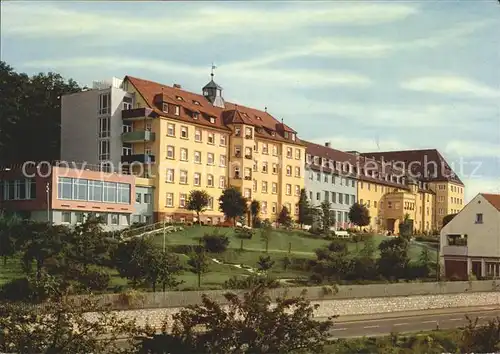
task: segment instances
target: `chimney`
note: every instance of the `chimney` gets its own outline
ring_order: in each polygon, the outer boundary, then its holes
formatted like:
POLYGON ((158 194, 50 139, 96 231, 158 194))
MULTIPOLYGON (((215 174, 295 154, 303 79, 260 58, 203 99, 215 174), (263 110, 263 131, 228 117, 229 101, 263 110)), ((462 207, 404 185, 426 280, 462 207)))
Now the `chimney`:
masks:
POLYGON ((331 148, 331 142, 325 142, 325 147, 331 148))
POLYGON ((180 89, 183 87, 179 84, 174 83, 173 86, 175 88, 180 89))

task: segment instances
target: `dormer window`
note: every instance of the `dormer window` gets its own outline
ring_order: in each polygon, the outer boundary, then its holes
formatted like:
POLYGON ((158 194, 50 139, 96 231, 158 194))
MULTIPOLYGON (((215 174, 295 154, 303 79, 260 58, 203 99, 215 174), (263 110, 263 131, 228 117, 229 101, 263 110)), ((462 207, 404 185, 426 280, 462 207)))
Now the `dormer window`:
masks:
POLYGON ((176 96, 176 99, 179 101, 184 101, 182 97, 180 96, 176 96))
POLYGON ((215 122, 215 118, 213 117, 208 118, 210 119, 210 123, 214 124, 215 122))
POLYGON ((318 156, 314 156, 314 163, 315 165, 319 165, 319 157, 318 156))
POLYGON ((307 154, 306 157, 306 162, 309 163, 310 163, 312 158, 310 154, 307 154))
POLYGON ((237 137, 241 136, 241 127, 235 127, 235 136, 239 136, 237 137))
POLYGON ((163 103, 162 106, 162 111, 166 113, 168 113, 168 103, 163 103))
POLYGON ((196 120, 198 119, 199 115, 199 113, 197 112, 192 112, 192 118, 196 120))
POLYGON ((292 133, 291 136, 292 141, 296 141, 296 134, 294 133, 292 133))
POLYGON ((256 116, 256 119, 261 121, 262 120, 260 116, 256 116))
POLYGON ((175 115, 178 116, 180 115, 180 106, 176 105, 175 108, 175 115))
POLYGON ((287 140, 289 137, 289 136, 288 132, 284 132, 284 136, 287 140))
POLYGON ((193 100, 193 104, 200 106, 200 102, 199 102, 195 100, 193 100))
POLYGON ((272 131, 271 134, 271 136, 275 136, 276 135, 274 131, 272 131))

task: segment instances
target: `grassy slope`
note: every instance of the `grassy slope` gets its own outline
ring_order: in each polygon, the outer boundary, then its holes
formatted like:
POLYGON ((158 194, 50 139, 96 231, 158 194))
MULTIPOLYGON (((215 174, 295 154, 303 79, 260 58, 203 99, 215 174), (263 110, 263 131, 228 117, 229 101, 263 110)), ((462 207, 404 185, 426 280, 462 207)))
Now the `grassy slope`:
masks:
MULTIPOLYGON (((251 240, 243 240, 244 251, 240 251, 241 240, 236 237, 232 228, 220 228, 219 232, 226 234, 230 239, 230 249, 222 254, 211 255, 211 258, 215 258, 228 263, 244 264, 255 268, 260 256, 270 256, 276 262, 270 273, 279 278, 292 278, 308 275, 302 272, 291 270, 284 271, 282 261, 285 257, 296 258, 315 258, 314 250, 328 244, 328 241, 304 237, 308 235, 300 231, 289 232, 278 230, 273 231, 269 245, 269 252, 265 254, 265 244, 261 239, 258 230, 251 240), (287 253, 291 242, 291 254, 287 253)), ((250 275, 248 271, 228 265, 222 265, 211 261, 209 271, 202 277, 203 287, 211 287, 220 285, 233 276, 238 275, 250 275)), ((166 235, 166 241, 168 245, 192 244, 198 244, 198 239, 206 233, 212 233, 216 227, 206 227, 194 226, 181 231, 166 235)), ((0 262, 0 285, 12 279, 23 276, 18 258, 9 259, 6 267, 0 262)), ((189 271, 184 271, 179 278, 185 282, 180 289, 197 287, 197 276, 189 271)), ((125 279, 119 277, 115 270, 109 270, 112 276, 111 289, 116 286, 125 286, 127 283, 125 279)), ((409 255, 412 260, 417 260, 420 254, 422 246, 414 244, 410 246, 409 255)), ((374 236, 376 248, 387 237, 378 235, 374 236)), ((153 240, 160 248, 163 241, 163 235, 156 235, 153 240)), ((356 252, 356 244, 348 243, 350 252, 356 252)), ((179 255, 183 263, 187 263, 187 256, 179 255)), ((433 260, 436 256, 436 251, 429 251, 433 260)), ((360 242, 358 250, 364 246, 360 242)))

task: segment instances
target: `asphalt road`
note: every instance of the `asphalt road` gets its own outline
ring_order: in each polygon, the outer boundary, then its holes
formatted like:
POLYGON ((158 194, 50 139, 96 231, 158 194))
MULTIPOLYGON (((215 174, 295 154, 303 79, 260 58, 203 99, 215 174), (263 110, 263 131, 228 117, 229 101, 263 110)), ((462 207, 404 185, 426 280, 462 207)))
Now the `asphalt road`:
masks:
POLYGON ((469 310, 462 310, 452 313, 442 313, 419 315, 414 315, 406 317, 391 318, 367 319, 351 321, 344 321, 340 318, 334 320, 334 326, 331 332, 334 338, 343 338, 386 335, 392 332, 414 332, 434 330, 438 327, 441 329, 451 329, 461 327, 468 323, 465 317, 467 314, 473 320, 478 317, 479 319, 478 323, 483 323, 500 316, 500 309, 485 310, 472 312, 469 310))

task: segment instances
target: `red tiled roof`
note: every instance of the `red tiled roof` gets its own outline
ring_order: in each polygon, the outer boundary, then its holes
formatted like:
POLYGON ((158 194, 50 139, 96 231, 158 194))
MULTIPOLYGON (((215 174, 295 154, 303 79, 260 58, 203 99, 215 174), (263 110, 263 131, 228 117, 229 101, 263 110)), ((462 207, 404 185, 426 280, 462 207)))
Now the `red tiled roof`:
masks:
POLYGON ((151 108, 161 115, 172 119, 194 123, 220 129, 229 130, 226 124, 233 123, 247 124, 252 126, 266 128, 259 132, 254 132, 257 137, 281 141, 285 141, 291 144, 303 145, 297 137, 295 141, 283 137, 279 132, 284 131, 296 133, 293 129, 280 122, 269 113, 252 108, 243 106, 228 102, 224 102, 225 108, 220 108, 212 105, 203 95, 194 93, 178 88, 168 86, 158 83, 129 76, 125 76, 125 80, 127 80, 134 86, 151 108), (186 112, 181 111, 179 116, 174 115, 173 112, 166 113, 161 111, 155 104, 155 96, 162 95, 163 100, 168 103, 178 105, 188 110, 201 113, 209 116, 216 117, 215 123, 211 123, 207 120, 200 119, 199 121, 194 122, 191 116, 186 112), (274 136, 269 133, 269 131, 277 132, 274 136), (198 101, 200 105, 193 103, 194 101, 198 101), (181 96, 182 100, 177 99, 181 96))
POLYGON ((499 211, 500 211, 500 195, 498 194, 491 194, 481 193, 482 196, 499 211))
POLYGON ((464 186, 464 184, 451 168, 442 155, 435 149, 425 149, 421 150, 406 150, 400 151, 372 152, 362 153, 361 156, 370 157, 380 161, 404 163, 406 169, 411 169, 412 174, 417 174, 423 177, 419 179, 431 181, 447 181, 456 183, 464 186), (435 162, 437 166, 437 171, 435 171, 433 162, 435 162), (410 162, 419 162, 413 164, 410 166, 410 162), (427 171, 425 171, 425 166, 428 166, 427 171))

